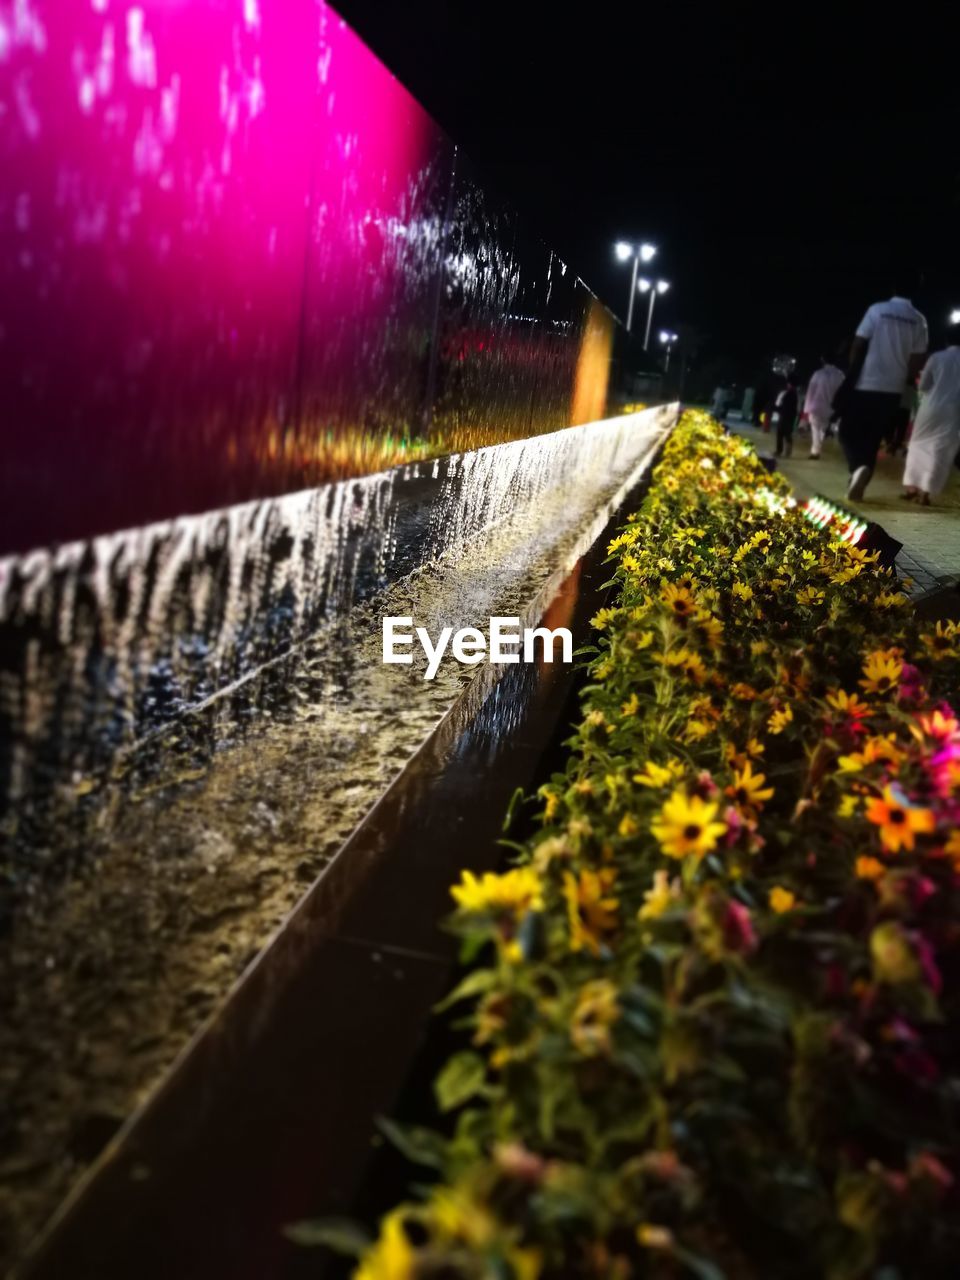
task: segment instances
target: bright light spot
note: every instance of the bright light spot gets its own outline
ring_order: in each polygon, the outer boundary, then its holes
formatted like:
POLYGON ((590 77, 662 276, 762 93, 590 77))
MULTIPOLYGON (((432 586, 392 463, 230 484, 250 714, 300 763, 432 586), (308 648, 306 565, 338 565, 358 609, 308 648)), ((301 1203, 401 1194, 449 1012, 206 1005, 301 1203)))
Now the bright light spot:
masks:
POLYGON ((652 287, 651 281, 645 278, 640 278, 638 281, 638 287, 641 292, 648 292, 652 287))
POLYGON ((642 262, 650 262, 657 253, 657 247, 648 243, 641 244, 640 255, 642 262))
POLYGON ((627 261, 632 255, 633 251, 632 246, 625 242, 618 242, 615 247, 616 257, 621 261, 627 261))
POLYGON ((85 114, 89 114, 93 107, 96 95, 96 87, 93 79, 88 76, 84 76, 79 84, 78 97, 80 108, 85 114))
POLYGON ((657 291, 662 294, 666 292, 670 287, 670 283, 662 280, 657 282, 657 291))
POLYGON ((951 325, 960 324, 960 309, 954 309, 950 314, 950 321, 951 325))

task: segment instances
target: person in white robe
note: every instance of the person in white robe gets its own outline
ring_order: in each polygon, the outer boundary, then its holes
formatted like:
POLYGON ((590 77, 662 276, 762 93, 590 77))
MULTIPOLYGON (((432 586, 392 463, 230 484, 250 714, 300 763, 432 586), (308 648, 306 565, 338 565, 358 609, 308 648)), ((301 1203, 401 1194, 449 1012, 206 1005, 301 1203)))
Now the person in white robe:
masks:
POLYGON ((810 425, 811 435, 811 446, 810 459, 816 459, 820 457, 824 439, 829 428, 833 399, 844 380, 844 373, 825 356, 822 358, 822 367, 814 373, 810 379, 806 392, 803 411, 810 425))
POLYGON ((960 447, 960 326, 952 326, 949 334, 947 347, 929 358, 920 377, 919 388, 922 397, 908 448, 903 478, 904 490, 902 497, 926 505, 945 488, 960 447))

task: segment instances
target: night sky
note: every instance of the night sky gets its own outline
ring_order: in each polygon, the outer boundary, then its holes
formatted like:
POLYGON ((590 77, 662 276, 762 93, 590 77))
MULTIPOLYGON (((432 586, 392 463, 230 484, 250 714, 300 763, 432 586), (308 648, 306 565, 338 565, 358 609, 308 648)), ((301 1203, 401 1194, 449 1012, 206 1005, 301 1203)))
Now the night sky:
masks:
POLYGON ((922 274, 914 300, 928 316, 936 345, 949 308, 960 306, 960 75, 949 7, 894 6, 887 17, 879 5, 800 5, 584 4, 577 10, 519 0, 473 4, 425 0, 342 0, 336 7, 478 165, 490 184, 521 210, 607 305, 623 316, 628 292, 627 269, 616 263, 611 247, 618 238, 651 239, 662 248, 656 265, 674 287, 657 312, 658 323, 692 326, 699 336, 698 366, 729 378, 748 378, 778 352, 791 352, 807 363, 851 334, 868 303, 891 295, 899 263, 922 274))

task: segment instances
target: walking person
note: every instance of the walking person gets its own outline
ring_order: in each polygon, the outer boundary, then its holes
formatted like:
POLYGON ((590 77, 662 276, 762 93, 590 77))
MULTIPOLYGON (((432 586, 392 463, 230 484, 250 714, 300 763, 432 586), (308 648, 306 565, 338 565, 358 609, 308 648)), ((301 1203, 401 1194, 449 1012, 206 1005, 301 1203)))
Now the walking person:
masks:
POLYGON ((899 290, 887 301, 874 304, 867 309, 852 344, 849 371, 835 401, 840 417, 839 437, 851 476, 846 496, 854 501, 861 498, 873 474, 881 441, 891 433, 905 387, 918 373, 928 346, 928 332, 925 318, 899 290))
POLYGON ((906 439, 910 424, 916 411, 917 389, 913 382, 908 382, 900 401, 891 435, 887 442, 887 451, 891 457, 896 457, 902 449, 905 453, 906 439))
POLYGON ((785 376, 786 385, 778 395, 773 415, 776 426, 776 443, 775 456, 791 457, 793 447, 793 435, 798 403, 797 379, 795 374, 790 373, 785 376))
POLYGON ((931 356, 924 367, 919 384, 922 400, 915 419, 913 432, 908 447, 903 479, 904 491, 901 496, 909 500, 918 500, 921 505, 930 505, 930 500, 941 492, 947 483, 960 446, 960 325, 953 325, 948 332, 948 344, 946 349, 931 356))
POLYGON ((828 431, 834 398, 844 381, 844 373, 826 356, 821 356, 821 366, 812 376, 808 384, 804 401, 803 411, 809 421, 811 433, 811 444, 810 459, 820 459, 824 439, 828 431))

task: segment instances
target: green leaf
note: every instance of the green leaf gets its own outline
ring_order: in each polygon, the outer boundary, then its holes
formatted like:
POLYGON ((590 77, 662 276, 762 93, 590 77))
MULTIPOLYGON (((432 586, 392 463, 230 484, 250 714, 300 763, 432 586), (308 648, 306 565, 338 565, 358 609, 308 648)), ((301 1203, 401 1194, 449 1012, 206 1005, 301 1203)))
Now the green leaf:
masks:
POLYGON ((479 1092, 483 1086, 486 1074, 486 1064, 478 1054, 465 1050, 453 1056, 441 1071, 435 1083, 435 1092, 439 1106, 444 1111, 451 1110, 461 1105, 479 1092))
POLYGON ((427 1166, 439 1170, 444 1166, 447 1143, 443 1136, 429 1129, 420 1126, 402 1125, 387 1118, 381 1118, 377 1120, 378 1127, 391 1144, 413 1163, 427 1166))
POLYGON ((486 993, 495 985, 497 978, 496 970, 487 969, 478 969, 472 971, 442 1000, 435 1007, 435 1012, 440 1012, 462 1000, 486 993))
POLYGON ((295 1244, 306 1247, 325 1247, 337 1253, 358 1258, 371 1246, 372 1240, 359 1225, 347 1219, 332 1219, 306 1220, 288 1225, 283 1230, 284 1236, 295 1244))
POLYGON ((505 832, 509 830, 513 822, 517 810, 522 806, 524 799, 524 791, 522 787, 517 787, 512 795, 503 821, 502 830, 505 832))

